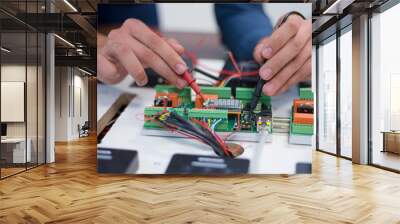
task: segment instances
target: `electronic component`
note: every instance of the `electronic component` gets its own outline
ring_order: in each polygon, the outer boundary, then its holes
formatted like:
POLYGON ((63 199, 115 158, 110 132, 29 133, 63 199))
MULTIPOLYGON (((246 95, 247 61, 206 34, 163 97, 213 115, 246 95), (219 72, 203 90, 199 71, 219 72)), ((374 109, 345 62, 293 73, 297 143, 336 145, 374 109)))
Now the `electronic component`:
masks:
POLYGON ((313 100, 294 100, 294 105, 293 112, 294 110, 293 117, 293 122, 297 124, 311 124, 311 126, 314 122, 314 118, 313 111, 314 104, 313 100))
POLYGON ((223 109, 236 110, 240 110, 241 108, 241 103, 239 100, 233 99, 208 99, 204 101, 203 106, 204 108, 223 109))
POLYGON ((302 87, 304 88, 299 88, 299 93, 300 99, 305 99, 312 100, 314 97, 314 95, 311 89, 312 88, 306 88, 302 87))
POLYGON ((272 128, 275 134, 276 133, 289 133, 290 131, 290 118, 280 117, 273 117, 272 124, 272 128))
POLYGON ((189 110, 189 118, 218 118, 227 119, 228 117, 228 111, 226 110, 222 110, 204 109, 193 109, 189 110))
POLYGON ((195 107, 198 108, 203 108, 203 105, 204 101, 214 99, 218 99, 218 95, 215 95, 203 94, 203 97, 201 97, 198 95, 196 96, 195 101, 195 107))
POLYGON ((179 101, 178 94, 176 93, 157 93, 154 100, 154 106, 163 107, 176 107, 179 105, 179 101))
POLYGON ((314 133, 314 108, 313 93, 310 88, 300 88, 299 91, 300 99, 294 100, 293 105, 293 112, 291 120, 290 127, 289 143, 294 144, 312 145, 312 136, 314 133))
POLYGON ((190 103, 191 101, 191 89, 188 87, 186 87, 182 89, 180 89, 174 86, 170 85, 157 85, 155 86, 156 94, 163 93, 176 93, 178 94, 179 102, 182 103, 190 103))
POLYGON ((154 106, 159 107, 171 107, 172 105, 172 100, 171 100, 166 96, 159 96, 161 97, 157 97, 154 101, 154 106))
POLYGON ((300 124, 292 123, 291 126, 291 133, 296 134, 309 135, 313 135, 313 131, 314 129, 313 125, 304 124, 300 124))
POLYGON ((314 116, 313 114, 305 113, 294 113, 293 118, 293 122, 297 124, 308 124, 313 125, 314 121, 314 116))
POLYGON ((272 114, 271 107, 270 105, 262 104, 261 105, 261 110, 256 116, 256 123, 257 131, 267 131, 268 133, 272 133, 272 114))
POLYGON ((231 97, 231 88, 227 87, 213 87, 203 86, 202 85, 201 90, 203 94, 212 95, 216 95, 221 99, 230 99, 231 97))
POLYGON ((257 119, 257 124, 256 122, 257 126, 256 125, 257 129, 258 132, 263 131, 268 131, 266 132, 271 133, 271 127, 272 129, 271 121, 270 117, 266 116, 258 116, 257 119))
MULTIPOLYGON (((221 133, 226 136, 229 136, 229 140, 248 141, 258 141, 257 132, 265 129, 268 133, 272 133, 272 114, 270 100, 271 98, 263 95, 254 112, 252 113, 243 109, 243 104, 248 103, 254 89, 248 88, 238 88, 238 94, 243 99, 238 99, 232 96, 230 88, 220 87, 204 87, 204 101, 198 94, 194 100, 188 99, 191 90, 187 88, 180 90, 176 88, 163 85, 164 86, 156 86, 155 106, 145 108, 144 115, 144 133, 149 135, 166 136, 173 136, 178 135, 177 132, 170 132, 170 129, 165 126, 160 125, 156 118, 162 114, 175 112, 184 119, 190 122, 200 122, 205 125, 211 130, 221 133), (178 104, 173 103, 172 99, 178 95, 178 104), (165 97, 172 102, 165 102, 165 97), (250 98, 245 95, 250 93, 250 98), (181 100, 187 97, 186 101, 181 100), (257 124, 258 119, 261 123, 257 124), (229 134, 223 134, 224 132, 229 134)), ((271 136, 265 140, 271 142, 271 136)))
MULTIPOLYGON (((236 91, 235 99, 242 100, 248 102, 250 102, 252 98, 254 89, 252 88, 238 87, 237 86, 236 91)), ((267 104, 270 104, 271 99, 270 97, 263 94, 260 97, 260 102, 267 104)))
POLYGON ((299 113, 306 113, 313 114, 314 112, 314 108, 312 104, 301 104, 299 105, 298 106, 296 112, 299 113))
POLYGON ((248 111, 243 111, 242 114, 241 119, 240 126, 242 130, 251 130, 255 123, 255 119, 254 114, 248 111))

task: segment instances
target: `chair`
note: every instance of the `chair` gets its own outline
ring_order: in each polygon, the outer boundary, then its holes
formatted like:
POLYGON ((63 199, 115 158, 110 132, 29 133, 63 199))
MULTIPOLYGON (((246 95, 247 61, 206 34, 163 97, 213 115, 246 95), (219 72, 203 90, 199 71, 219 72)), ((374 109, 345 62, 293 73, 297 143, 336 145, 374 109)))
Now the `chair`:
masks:
POLYGON ((82 126, 78 125, 79 138, 83 137, 87 137, 89 135, 90 125, 89 121, 85 121, 85 122, 82 126))

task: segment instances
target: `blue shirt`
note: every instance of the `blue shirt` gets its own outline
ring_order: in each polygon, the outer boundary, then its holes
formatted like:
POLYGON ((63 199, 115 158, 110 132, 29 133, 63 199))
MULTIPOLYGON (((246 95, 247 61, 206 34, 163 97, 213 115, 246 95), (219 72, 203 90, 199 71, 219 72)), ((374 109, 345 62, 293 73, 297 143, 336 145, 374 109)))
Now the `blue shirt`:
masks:
MULTIPOLYGON (((248 3, 231 3, 229 4, 215 4, 214 7, 215 15, 221 34, 224 45, 234 54, 238 61, 252 60, 254 47, 260 39, 271 34, 273 28, 269 19, 263 10, 262 4, 248 3)), ((129 18, 136 18, 141 20, 149 26, 156 27, 159 25, 156 4, 146 4, 124 5, 124 8, 119 5, 104 5, 100 4, 98 7, 98 25, 114 23, 118 24, 129 18)))

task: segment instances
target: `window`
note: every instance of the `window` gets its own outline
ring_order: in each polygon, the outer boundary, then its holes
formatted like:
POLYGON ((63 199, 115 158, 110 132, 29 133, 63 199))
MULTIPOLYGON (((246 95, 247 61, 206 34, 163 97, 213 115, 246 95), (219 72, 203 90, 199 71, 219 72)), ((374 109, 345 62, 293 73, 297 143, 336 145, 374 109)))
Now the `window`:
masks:
POLYGON ((318 50, 318 103, 318 140, 317 138, 319 150, 331 153, 336 153, 336 116, 336 46, 336 36, 334 35, 323 43, 319 45, 318 50))
POLYGON ((340 42, 340 145, 340 155, 349 158, 353 157, 352 156, 352 37, 351 26, 347 26, 344 30, 341 31, 340 42))
MULTIPOLYGON (((7 22, 0 22, 0 45, 1 49, 0 66, 0 91, 1 133, 2 137, 0 147, 0 178, 4 178, 11 175, 18 173, 45 163, 45 60, 46 56, 45 49, 45 34, 2 12, 0 14, 1 20, 7 20, 7 22)), ((17 5, 17 9, 13 7, 22 17, 25 12, 32 13, 40 13, 43 9, 44 1, 33 1, 31 2, 22 1, 18 2, 1 2, 0 6, 17 5)))
POLYGON ((399 45, 400 33, 393 27, 398 27, 398 21, 400 21, 400 6, 399 4, 381 13, 375 14, 371 19, 371 72, 371 93, 370 102, 371 106, 370 117, 371 122, 370 127, 372 146, 370 154, 370 160, 372 164, 396 170, 400 170, 400 102, 399 98, 400 94, 400 66, 398 54, 400 51, 400 43, 399 45))

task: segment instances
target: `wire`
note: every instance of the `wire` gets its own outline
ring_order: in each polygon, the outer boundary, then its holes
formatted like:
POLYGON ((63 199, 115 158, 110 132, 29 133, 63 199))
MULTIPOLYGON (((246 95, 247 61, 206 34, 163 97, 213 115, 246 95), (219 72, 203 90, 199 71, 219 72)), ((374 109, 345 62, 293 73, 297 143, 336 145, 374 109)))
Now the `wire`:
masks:
POLYGON ((233 154, 229 151, 223 140, 214 132, 208 127, 207 123, 196 120, 193 120, 193 123, 185 119, 176 113, 172 111, 173 112, 168 112, 159 114, 155 116, 155 120, 162 126, 172 131, 175 131, 184 135, 188 137, 193 138, 210 146, 218 156, 227 157, 233 158, 233 154), (197 127, 194 123, 198 124, 197 127))
POLYGON ((236 78, 241 78, 241 76, 239 75, 235 75, 233 76, 229 76, 222 80, 220 84, 217 86, 222 87, 227 86, 228 83, 232 80, 236 78))
POLYGON ((231 51, 230 52, 229 50, 228 55, 234 67, 239 75, 241 76, 241 71, 231 51))
POLYGON ((221 119, 218 120, 214 123, 213 124, 211 127, 211 128, 214 132, 216 125, 218 125, 218 123, 219 123, 223 120, 221 119))
MULTIPOLYGON (((220 74, 221 75, 229 76, 238 75, 238 71, 232 71, 225 69, 219 70, 208 66, 200 62, 199 61, 195 53, 188 51, 184 51, 184 55, 188 57, 192 62, 194 70, 199 69, 203 72, 207 73, 208 74, 205 76, 209 77, 208 75, 210 75, 209 73, 203 70, 203 69, 220 74)), ((240 72, 240 76, 256 76, 260 73, 257 69, 252 71, 242 71, 240 72)), ((236 61, 233 57, 233 55, 231 52, 231 60, 233 59, 235 62, 236 66, 234 65, 236 70, 240 70, 236 61)), ((198 71, 200 73, 204 75, 205 75, 205 74, 198 71)), ((229 57, 229 53, 228 51, 228 55, 229 57)))
POLYGON ((201 69, 202 68, 195 67, 193 70, 209 78, 214 80, 218 81, 222 80, 220 78, 209 73, 201 69))

